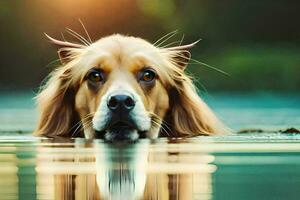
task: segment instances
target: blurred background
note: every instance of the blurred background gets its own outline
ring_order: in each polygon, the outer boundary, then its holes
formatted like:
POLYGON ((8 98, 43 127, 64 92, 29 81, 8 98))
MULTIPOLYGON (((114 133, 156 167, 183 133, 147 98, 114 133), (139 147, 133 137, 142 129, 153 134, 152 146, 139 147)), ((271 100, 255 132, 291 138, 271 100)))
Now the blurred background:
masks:
MULTIPOLYGON (((114 33, 121 33, 141 37, 153 42, 171 31, 178 30, 178 34, 165 44, 180 40, 184 34, 184 43, 189 43, 199 39, 203 39, 192 51, 192 55, 195 59, 227 72, 229 77, 202 65, 190 65, 189 72, 193 73, 200 89, 211 91, 225 91, 250 92, 254 91, 293 92, 300 90, 300 1, 294 0, 253 0, 249 1, 233 0, 220 1, 214 0, 78 0, 53 0, 49 1, 33 0, 20 1, 16 0, 0 1, 0 57, 0 90, 31 90, 36 91, 40 83, 45 77, 58 63, 53 62, 57 57, 56 50, 50 45, 45 37, 44 32, 58 39, 62 39, 61 33, 68 27, 84 35, 84 31, 79 23, 78 19, 82 20, 94 41, 104 36, 114 33)), ((71 36, 65 35, 68 39, 75 41, 71 36)))
MULTIPOLYGON (((278 199, 299 199, 300 171, 299 148, 300 134, 276 134, 280 132, 288 133, 300 131, 300 0, 58 0, 0 0, 0 189, 0 199, 26 199, 59 198, 67 197, 67 192, 75 199, 82 191, 91 198, 98 193, 93 189, 96 176, 88 170, 96 171, 94 165, 89 165, 89 161, 97 161, 97 173, 104 174, 104 183, 115 185, 118 180, 130 183, 130 177, 139 175, 144 172, 139 167, 152 170, 147 182, 157 194, 153 193, 153 199, 158 199, 162 195, 184 200, 185 193, 199 199, 255 199, 272 197, 278 199), (120 150, 113 151, 103 142, 95 142, 95 151, 82 140, 76 141, 74 150, 71 144, 49 144, 47 140, 34 139, 28 136, 37 126, 38 113, 33 99, 43 79, 58 65, 56 49, 50 44, 44 33, 62 40, 62 32, 69 41, 77 41, 65 32, 66 26, 85 36, 80 20, 84 23, 93 41, 114 33, 119 33, 141 37, 152 42, 175 30, 179 32, 164 45, 180 40, 184 34, 184 44, 202 39, 192 51, 193 58, 223 71, 230 75, 225 75, 204 65, 196 64, 189 65, 188 72, 194 75, 197 86, 205 94, 201 96, 215 112, 220 119, 235 133, 240 132, 239 136, 217 136, 205 139, 201 137, 198 141, 189 139, 152 142, 148 161, 152 168, 143 164, 148 149, 135 148, 141 153, 132 152, 126 156, 127 150, 115 157, 110 155, 120 150), (126 166, 123 171, 118 171, 118 166, 126 166), (250 135, 244 133, 261 133, 262 135, 250 135), (89 157, 91 153, 98 153, 96 157, 89 157), (143 162, 124 163, 138 160, 143 162), (108 163, 100 163, 105 158, 108 163), (60 185, 71 184, 67 188, 60 185), (136 160, 133 155, 139 156, 136 160), (164 146, 168 143, 172 146, 164 146), (118 173, 124 176, 120 178, 118 173)), ((125 185, 123 189, 132 190, 132 186, 125 185)), ((139 185, 144 176, 137 178, 139 185)))

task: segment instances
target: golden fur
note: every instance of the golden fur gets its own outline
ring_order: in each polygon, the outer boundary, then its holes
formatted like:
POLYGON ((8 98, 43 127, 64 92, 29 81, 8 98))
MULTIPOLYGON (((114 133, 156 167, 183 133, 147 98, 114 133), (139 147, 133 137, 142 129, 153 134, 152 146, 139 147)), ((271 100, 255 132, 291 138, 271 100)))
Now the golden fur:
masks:
POLYGON ((152 122, 150 132, 154 132, 159 130, 159 136, 178 137, 205 134, 209 135, 226 133, 226 129, 209 108, 198 95, 190 77, 186 75, 184 71, 191 55, 188 50, 195 44, 168 48, 160 48, 153 45, 142 39, 116 34, 99 40, 94 43, 82 45, 60 41, 50 38, 52 42, 59 46, 59 55, 63 64, 51 73, 47 82, 41 89, 41 91, 36 98, 40 114, 39 123, 34 135, 75 137, 76 136, 85 136, 90 139, 96 134, 91 125, 93 116, 102 97, 111 85, 116 81, 123 81, 131 85, 142 100, 146 110, 151 117, 152 122), (99 90, 92 90, 88 87, 84 78, 86 74, 93 67, 98 67, 109 75, 104 85, 99 90), (144 88, 135 80, 134 74, 146 66, 150 66, 157 71, 158 77, 154 87, 150 89, 144 88))

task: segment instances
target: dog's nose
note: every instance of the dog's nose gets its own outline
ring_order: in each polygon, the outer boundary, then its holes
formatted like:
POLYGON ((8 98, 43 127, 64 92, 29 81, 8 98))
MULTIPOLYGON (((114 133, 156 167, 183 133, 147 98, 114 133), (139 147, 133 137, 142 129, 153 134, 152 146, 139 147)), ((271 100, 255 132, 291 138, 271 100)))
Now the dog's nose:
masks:
POLYGON ((134 108, 135 104, 135 102, 132 97, 131 97, 127 95, 115 95, 110 97, 108 102, 107 104, 108 108, 112 111, 126 111, 128 112, 134 108))

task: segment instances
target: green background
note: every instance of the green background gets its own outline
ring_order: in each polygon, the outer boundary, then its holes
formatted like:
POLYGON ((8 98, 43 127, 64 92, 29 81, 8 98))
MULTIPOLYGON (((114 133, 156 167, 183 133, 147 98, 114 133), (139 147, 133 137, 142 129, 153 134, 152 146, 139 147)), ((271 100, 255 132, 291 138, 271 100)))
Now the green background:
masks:
MULTIPOLYGON (((36 91, 40 83, 45 77, 58 63, 53 62, 57 57, 55 50, 48 42, 43 33, 45 32, 54 37, 61 39, 61 33, 68 27, 82 34, 85 34, 78 20, 82 20, 94 41, 104 36, 114 33, 120 33, 142 37, 153 42, 171 31, 178 30, 178 34, 167 42, 166 44, 179 40, 185 35, 184 43, 189 43, 199 39, 203 39, 192 51, 193 58, 227 72, 229 76, 224 75, 202 65, 190 65, 189 72, 193 74, 200 89, 211 91, 236 91, 240 92, 259 91, 297 92, 300 88, 300 50, 299 46, 300 34, 300 2, 295 0, 253 0, 249 1, 233 0, 220 1, 214 0, 94 0, 53 0, 49 1, 31 0, 22 1, 16 0, 0 1, 0 90, 32 90, 36 91)), ((71 41, 75 39, 65 34, 71 41)))

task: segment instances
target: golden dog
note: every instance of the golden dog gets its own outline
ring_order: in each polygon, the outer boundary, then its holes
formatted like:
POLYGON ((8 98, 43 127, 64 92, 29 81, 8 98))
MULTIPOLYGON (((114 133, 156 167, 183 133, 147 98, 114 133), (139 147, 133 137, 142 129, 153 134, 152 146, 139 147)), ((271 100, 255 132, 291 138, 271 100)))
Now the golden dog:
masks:
POLYGON ((49 79, 37 97, 40 115, 38 128, 35 132, 36 135, 93 138, 103 138, 109 141, 118 140, 135 140, 142 137, 155 138, 159 136, 179 137, 204 134, 208 135, 222 133, 227 130, 198 95, 190 77, 185 74, 185 70, 191 55, 189 50, 196 43, 166 48, 159 48, 140 38, 126 36, 115 34, 101 39, 93 43, 89 43, 84 45, 61 41, 48 37, 58 48, 58 52, 62 65, 50 74, 49 79))

